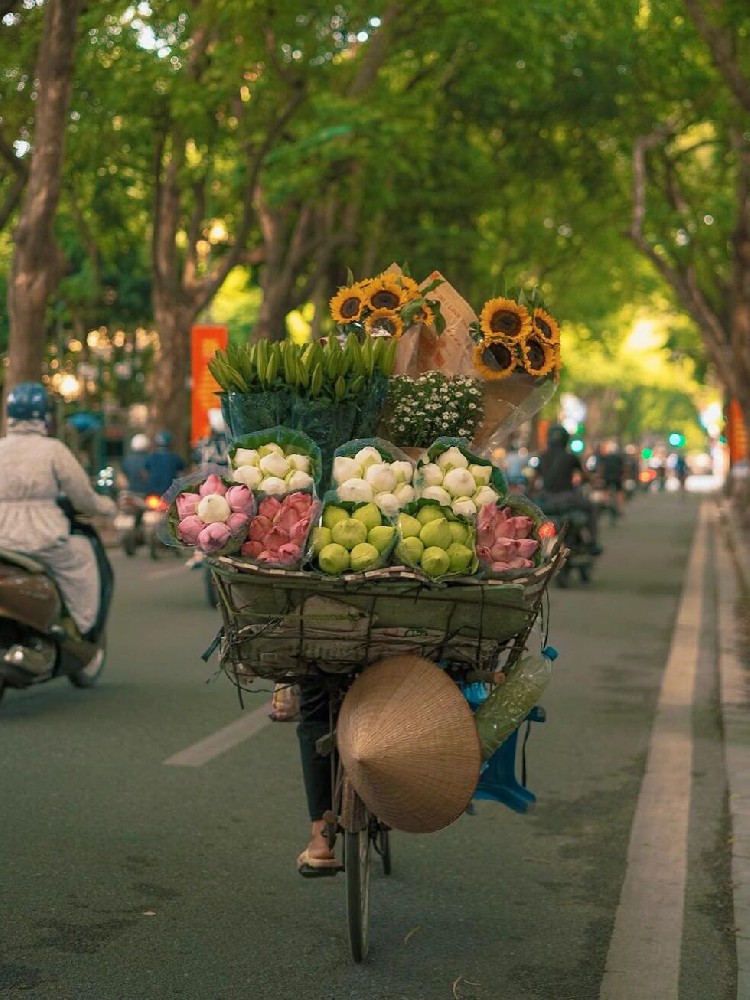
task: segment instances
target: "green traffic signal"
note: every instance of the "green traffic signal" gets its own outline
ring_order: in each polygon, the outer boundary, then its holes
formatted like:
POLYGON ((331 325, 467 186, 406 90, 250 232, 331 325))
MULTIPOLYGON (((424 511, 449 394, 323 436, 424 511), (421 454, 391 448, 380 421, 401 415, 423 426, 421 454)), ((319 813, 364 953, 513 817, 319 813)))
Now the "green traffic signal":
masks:
POLYGON ((573 453, 578 454, 582 453, 585 448, 585 443, 581 438, 575 437, 570 441, 570 449, 573 453))
POLYGON ((650 447, 646 447, 642 449, 641 454, 642 459, 646 461, 650 459, 653 455, 653 449, 649 448, 650 447))
POLYGON ((669 445, 676 448, 681 447, 685 444, 685 436, 678 432, 670 432, 668 439, 669 445))

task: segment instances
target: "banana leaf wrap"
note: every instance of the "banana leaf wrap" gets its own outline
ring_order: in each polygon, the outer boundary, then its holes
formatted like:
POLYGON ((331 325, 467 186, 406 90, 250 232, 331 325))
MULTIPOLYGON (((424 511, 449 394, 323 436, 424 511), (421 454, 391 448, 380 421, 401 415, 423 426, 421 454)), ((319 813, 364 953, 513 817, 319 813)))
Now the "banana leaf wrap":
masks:
MULTIPOLYGON (((438 457, 450 448, 455 447, 460 451, 470 464, 489 466, 492 470, 489 484, 504 498, 508 492, 507 481, 502 471, 493 464, 491 460, 472 451, 470 442, 464 438, 442 437, 435 440, 427 450, 424 460, 420 464, 437 461, 438 457)), ((418 466, 417 475, 420 471, 418 466)))

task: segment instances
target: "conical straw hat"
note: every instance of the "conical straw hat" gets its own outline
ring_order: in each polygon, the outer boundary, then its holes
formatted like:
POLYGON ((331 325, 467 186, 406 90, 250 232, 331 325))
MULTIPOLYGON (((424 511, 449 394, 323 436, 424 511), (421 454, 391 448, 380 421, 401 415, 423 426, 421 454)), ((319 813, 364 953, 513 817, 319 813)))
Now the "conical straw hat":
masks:
POLYGON ((442 670, 428 660, 407 654, 384 659, 367 668, 355 681, 343 701, 337 725, 337 745, 345 770, 364 803, 381 821, 400 831, 423 833, 437 831, 457 819, 469 804, 477 784, 481 763, 481 752, 472 712, 457 686, 442 670))

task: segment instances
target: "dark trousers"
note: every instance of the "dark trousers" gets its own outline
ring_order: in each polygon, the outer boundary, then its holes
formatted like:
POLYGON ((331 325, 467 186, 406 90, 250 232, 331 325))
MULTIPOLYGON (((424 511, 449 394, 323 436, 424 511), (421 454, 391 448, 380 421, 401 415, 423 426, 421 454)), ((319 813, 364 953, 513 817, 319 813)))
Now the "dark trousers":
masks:
POLYGON ((329 732, 329 692, 315 681, 301 681, 300 686, 301 693, 300 708, 301 720, 297 728, 300 750, 303 777, 310 819, 314 822, 323 818, 323 814, 332 807, 331 756, 318 754, 315 742, 329 732))

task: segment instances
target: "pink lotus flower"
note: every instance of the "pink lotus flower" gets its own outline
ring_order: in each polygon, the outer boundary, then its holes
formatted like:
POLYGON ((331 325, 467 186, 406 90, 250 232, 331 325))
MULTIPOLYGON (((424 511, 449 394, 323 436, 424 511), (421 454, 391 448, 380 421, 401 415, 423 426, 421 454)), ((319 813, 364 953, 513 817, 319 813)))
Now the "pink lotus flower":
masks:
POLYGON ((509 569, 520 569, 533 568, 533 562, 527 559, 521 558, 514 558, 508 563, 509 569))
POLYGON ((187 545, 194 546, 198 544, 198 537, 205 526, 202 520, 194 514, 192 514, 182 519, 178 525, 177 532, 180 539, 187 545))
POLYGON ((514 537, 520 539, 528 538, 533 528, 534 524, 533 520, 526 516, 517 516, 510 519, 509 524, 513 526, 514 537))
POLYGON ((218 494, 223 496, 226 492, 226 488, 222 482, 219 476, 215 474, 211 474, 199 488, 200 497, 204 497, 211 494, 218 494))
POLYGON ((284 564, 291 563, 298 561, 301 555, 301 550, 299 546, 290 542, 280 546, 277 554, 279 562, 284 564))
POLYGON ((495 539, 495 533, 493 527, 490 525, 486 525, 478 529, 477 538, 477 543, 479 547, 491 547, 495 539))
POLYGON ((205 553, 214 553, 225 547, 231 538, 230 531, 227 525, 219 522, 214 522, 204 526, 198 537, 198 545, 205 553))
POLYGON ((309 532, 310 522, 310 518, 306 517, 297 522, 292 528, 290 532, 290 541, 299 545, 303 544, 309 532))
POLYGON ((246 530, 249 523, 249 518, 247 514, 238 512, 231 514, 226 523, 232 537, 235 538, 246 533, 246 530))
POLYGON ((275 496, 271 496, 265 498, 260 504, 258 510, 259 515, 269 518, 271 521, 275 517, 281 507, 280 501, 275 496))
POLYGON ((480 533, 485 529, 492 529, 499 509, 494 505, 485 505, 480 508, 477 519, 477 528, 480 533))
POLYGON ((300 520, 300 516, 293 507, 282 508, 274 521, 274 526, 282 529, 289 533, 292 529, 300 520))
POLYGON ((274 526, 266 536, 264 547, 272 552, 276 552, 280 546, 284 545, 290 541, 289 534, 278 526, 274 526))
POLYGON ((288 495, 285 499, 285 505, 292 507, 300 516, 308 512, 313 503, 313 497, 308 493, 296 492, 288 495))
POLYGON ((258 515, 251 521, 249 531, 249 538, 252 540, 262 541, 272 528, 272 520, 262 515, 258 515))
POLYGON ((264 550, 257 557, 258 561, 267 563, 271 563, 276 562, 276 554, 271 552, 268 550, 264 550))
POLYGON ((484 563, 488 563, 492 561, 492 555, 490 547, 483 545, 478 545, 477 550, 477 554, 480 561, 484 563))
POLYGON ((539 542, 530 538, 522 538, 514 541, 513 545, 516 556, 523 558, 527 560, 531 558, 539 547, 539 542))
POLYGON ((253 496, 249 489, 243 485, 238 485, 230 487, 226 492, 225 498, 233 512, 248 515, 251 513, 254 501, 253 496))
POLYGON ((176 506, 178 518, 181 520, 196 513, 197 506, 202 496, 196 493, 181 493, 176 499, 176 506))
POLYGON ((262 543, 258 541, 248 541, 243 544, 240 551, 242 556, 244 556, 257 559, 264 550, 264 547, 262 543))
POLYGON ((499 561, 491 563, 491 567, 494 572, 504 572, 510 568, 509 563, 504 561, 499 561))
POLYGON ((501 519, 495 527, 495 538, 504 538, 511 539, 515 537, 515 530, 512 521, 514 519, 501 519))
POLYGON ((514 553, 514 541, 507 539, 496 539, 491 550, 492 559, 496 561, 510 559, 514 553))

